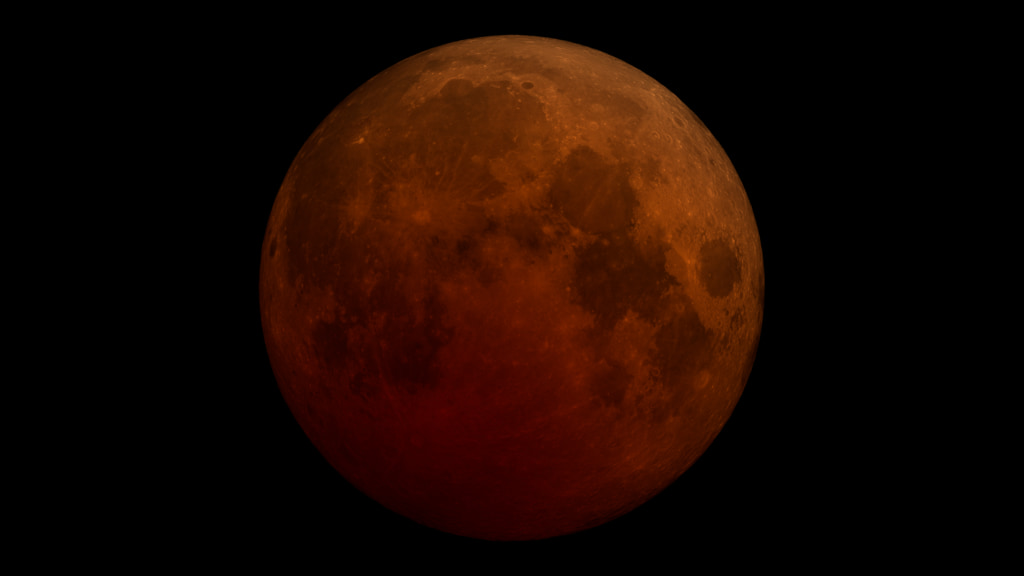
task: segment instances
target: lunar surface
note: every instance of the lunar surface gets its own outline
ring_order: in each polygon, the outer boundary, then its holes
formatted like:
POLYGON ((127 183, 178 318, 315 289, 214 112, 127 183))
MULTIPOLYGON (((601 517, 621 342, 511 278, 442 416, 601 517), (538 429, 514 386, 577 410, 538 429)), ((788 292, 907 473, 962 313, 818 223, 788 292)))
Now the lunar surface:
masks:
POLYGON ((601 52, 566 42, 536 37, 508 36, 463 40, 412 56, 371 79, 342 102, 320 125, 298 153, 279 191, 266 229, 260 271, 260 306, 267 349, 282 395, 313 444, 344 478, 381 504, 422 524, 456 534, 491 540, 539 539, 591 528, 636 508, 677 479, 708 447, 729 417, 752 369, 762 322, 764 283, 761 247, 750 203, 729 158, 702 122, 674 94, 632 66, 601 52))

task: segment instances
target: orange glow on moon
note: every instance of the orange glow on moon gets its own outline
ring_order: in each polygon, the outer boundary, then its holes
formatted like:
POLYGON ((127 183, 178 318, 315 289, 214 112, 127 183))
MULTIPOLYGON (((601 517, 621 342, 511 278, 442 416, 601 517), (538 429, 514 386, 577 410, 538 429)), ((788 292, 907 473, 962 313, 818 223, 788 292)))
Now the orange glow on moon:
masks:
POLYGON ((762 323, 764 279, 760 239, 746 193, 726 154, 700 120, 676 97, 649 76, 610 56, 575 44, 537 37, 504 36, 460 41, 415 55, 378 74, 343 101, 312 134, 295 159, 274 202, 260 257, 260 306, 267 350, 282 394, 308 438, 343 477, 382 505, 425 525, 460 535, 493 540, 539 539, 584 530, 627 513, 670 485, 706 450, 735 408, 753 364, 762 323))

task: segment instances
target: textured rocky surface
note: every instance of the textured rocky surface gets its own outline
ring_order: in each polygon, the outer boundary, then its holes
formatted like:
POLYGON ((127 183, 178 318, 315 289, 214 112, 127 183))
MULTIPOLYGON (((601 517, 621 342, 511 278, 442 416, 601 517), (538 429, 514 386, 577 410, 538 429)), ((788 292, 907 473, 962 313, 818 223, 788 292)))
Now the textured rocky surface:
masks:
POLYGON ((758 233, 744 190, 726 154, 696 116, 657 82, 619 60, 577 45, 533 37, 491 37, 449 44, 411 57, 376 76, 344 101, 314 132, 296 158, 278 194, 266 233, 260 276, 261 311, 268 352, 283 395, 312 442, 349 481, 382 504, 419 522, 455 533, 491 539, 543 538, 597 525, 634 508, 675 480, 709 445, 737 403, 753 363, 762 319, 764 279, 758 233))

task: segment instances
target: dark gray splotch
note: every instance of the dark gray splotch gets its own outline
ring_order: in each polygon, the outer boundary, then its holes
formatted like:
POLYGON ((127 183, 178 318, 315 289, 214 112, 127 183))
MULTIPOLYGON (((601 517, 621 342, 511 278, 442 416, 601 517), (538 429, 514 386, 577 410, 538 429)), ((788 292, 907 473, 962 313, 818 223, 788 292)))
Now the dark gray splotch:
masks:
POLYGON ((319 360, 330 380, 339 381, 341 377, 347 370, 351 361, 349 345, 349 332, 353 324, 347 315, 335 322, 320 321, 315 324, 311 334, 312 351, 315 357, 319 360))
POLYGON ((684 297, 684 307, 683 311, 661 326, 656 332, 655 339, 657 350, 657 367, 666 383, 691 381, 702 370, 707 368, 713 359, 713 333, 704 326, 688 299, 684 297))
POLYGON ((573 296, 578 304, 594 315, 598 326, 610 330, 631 309, 648 321, 657 321, 666 305, 664 298, 671 286, 678 285, 677 280, 666 271, 664 251, 641 251, 627 234, 605 235, 577 253, 573 279, 573 296))
POLYGON ((484 286, 490 286, 500 278, 494 262, 489 261, 483 254, 480 235, 465 235, 457 240, 455 248, 456 262, 456 270, 468 271, 484 286))
POLYGON ((550 190, 551 203, 563 213, 570 223, 586 232, 600 234, 624 230, 631 225, 638 202, 636 194, 629 182, 628 167, 622 163, 608 162, 589 146, 580 146, 573 149, 567 157, 554 168, 555 175, 550 190))
MULTIPOLYGON (((436 290, 419 293, 404 280, 403 260, 385 252, 385 248, 372 240, 385 232, 386 221, 366 223, 362 231, 366 236, 341 232, 335 234, 336 239, 332 248, 322 244, 302 244, 299 256, 311 259, 302 266, 314 285, 331 285, 339 310, 334 318, 316 323, 311 332, 312 351, 329 377, 348 384, 355 393, 362 395, 375 393, 366 384, 380 381, 380 375, 397 388, 410 392, 436 385, 437 377, 434 361, 438 350, 450 340, 451 333, 442 322, 446 312, 436 290), (383 318, 383 325, 379 334, 367 336, 374 317, 383 318), (368 294, 362 286, 365 278, 378 279, 368 294)), ((300 300, 307 283, 304 276, 299 295, 300 300)))
POLYGON ((508 234, 517 242, 518 246, 528 253, 540 253, 548 243, 542 228, 541 214, 529 214, 515 213, 509 215, 504 222, 504 227, 508 234))
POLYGON ((456 240, 456 255, 458 259, 471 267, 475 267, 478 263, 479 255, 477 249, 480 241, 475 237, 470 235, 466 235, 456 240))
POLYGON ((312 333, 313 350, 328 375, 342 381, 347 381, 354 392, 365 395, 373 392, 366 389, 366 382, 374 380, 373 376, 377 374, 397 389, 410 393, 436 387, 439 377, 436 361, 438 351, 451 340, 454 331, 444 324, 445 309, 435 290, 417 297, 393 283, 381 283, 376 286, 367 298, 349 298, 350 307, 333 321, 316 323, 312 333), (379 331, 367 337, 350 339, 352 328, 367 330, 371 310, 383 318, 383 324, 379 331))
POLYGON ((517 212, 507 215, 503 221, 501 232, 513 238, 521 249, 528 255, 535 257, 543 257, 553 252, 565 239, 569 232, 563 221, 557 217, 555 213, 549 209, 534 209, 530 212, 517 212), (545 227, 550 231, 545 233, 545 227))
POLYGON ((647 113, 647 108, 643 103, 628 96, 622 92, 609 90, 600 90, 594 96, 595 102, 601 105, 619 120, 625 121, 626 126, 636 126, 639 122, 647 113))
POLYGON ((740 262, 729 242, 724 239, 714 239, 703 244, 700 249, 698 274, 701 284, 710 295, 717 298, 728 296, 740 280, 741 270, 740 262))
POLYGON ((379 334, 374 335, 383 343, 381 354, 386 363, 382 366, 388 382, 411 393, 422 388, 433 388, 437 383, 438 375, 435 363, 437 352, 451 340, 453 331, 442 323, 447 312, 435 287, 422 294, 412 293, 409 288, 390 282, 381 282, 376 285, 370 295, 367 308, 382 314, 384 321, 379 334))
POLYGON ((682 312, 676 314, 657 329, 655 336, 656 351, 652 363, 664 388, 670 395, 670 401, 655 410, 655 419, 663 419, 678 408, 690 405, 685 399, 694 392, 694 387, 703 370, 712 369, 715 358, 716 335, 701 322, 688 297, 682 295, 680 300, 683 306, 682 312))
POLYGON ((621 406, 632 377, 630 371, 620 364, 613 361, 601 361, 597 367, 589 382, 590 392, 602 404, 606 406, 621 406))
POLYGON ((485 219, 486 225, 479 227, 471 233, 460 236, 452 245, 450 250, 455 266, 451 267, 451 272, 468 271, 474 274, 479 281, 485 285, 489 285, 500 278, 499 268, 501 262, 492 262, 482 253, 483 245, 492 238, 512 239, 522 256, 531 264, 535 264, 547 258, 560 246, 568 232, 567 227, 556 216, 552 210, 548 208, 522 212, 511 212, 500 217, 485 219), (545 225, 550 227, 549 233, 544 231, 545 225))

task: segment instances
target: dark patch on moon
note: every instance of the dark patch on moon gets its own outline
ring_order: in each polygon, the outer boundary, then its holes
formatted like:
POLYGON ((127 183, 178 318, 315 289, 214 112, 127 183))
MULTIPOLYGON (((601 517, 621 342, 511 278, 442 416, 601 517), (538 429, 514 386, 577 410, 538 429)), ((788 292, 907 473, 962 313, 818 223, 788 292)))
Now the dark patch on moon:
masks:
POLYGON ((311 333, 312 350, 323 366, 328 380, 333 381, 339 381, 351 362, 350 350, 348 344, 351 325, 346 318, 335 322, 317 322, 314 326, 311 333))
POLYGON ((545 209, 532 209, 528 212, 514 212, 507 215, 503 222, 502 231, 515 240, 519 247, 532 257, 544 257, 550 254, 559 246, 563 244, 569 231, 562 218, 558 217, 549 207, 545 209))
POLYGON ((622 163, 611 163, 606 161, 593 149, 585 145, 574 148, 564 160, 554 167, 555 177, 550 192, 552 202, 574 226, 590 233, 609 233, 627 228, 632 223, 634 211, 639 204, 635 192, 629 182, 628 171, 622 163))
POLYGON ((699 256, 699 276, 701 284, 712 297, 720 298, 729 295, 739 281, 741 272, 740 263, 733 249, 725 239, 716 239, 705 243, 701 246, 699 256))
MULTIPOLYGON (((411 393, 436 386, 439 376, 435 360, 439 350, 451 341, 454 331, 443 324, 446 311, 435 288, 421 296, 408 293, 408 290, 391 282, 383 282, 374 287, 367 306, 383 316, 383 324, 379 333, 375 334, 368 346, 378 346, 386 381, 392 385, 411 393)), ((373 350, 361 350, 365 355, 373 350)))
POLYGON ((453 331, 443 326, 439 318, 432 316, 422 322, 417 322, 406 316, 390 316, 385 329, 396 330, 384 340, 390 345, 386 353, 392 361, 387 363, 391 376, 388 380, 391 384, 413 394, 420 389, 431 389, 437 386, 440 374, 436 363, 437 351, 451 340, 453 331))
POLYGON ((620 406, 623 401, 632 376, 631 372, 624 366, 614 361, 608 362, 602 361, 596 369, 596 373, 592 377, 590 381, 590 390, 594 397, 607 406, 620 406))
POLYGON ((449 81, 443 86, 440 92, 442 98, 462 98, 470 94, 473 89, 473 83, 467 79, 457 78, 449 81))
POLYGON ((456 253, 459 258, 467 260, 472 257, 471 250, 476 247, 477 243, 476 239, 470 236, 465 236, 456 241, 456 253))
POLYGON ((607 90, 601 90, 595 94, 595 102, 604 105, 609 112, 619 118, 624 119, 629 126, 636 126, 641 118, 647 113, 647 109, 642 103, 627 96, 623 93, 617 91, 607 90))
POLYGON ((544 62, 538 58, 530 56, 513 55, 509 56, 497 57, 497 65, 515 75, 537 74, 551 81, 551 85, 555 87, 559 92, 564 92, 573 81, 570 75, 563 68, 546 66, 544 62))
POLYGON ((505 223, 505 227, 509 235, 516 240, 517 244, 526 251, 534 253, 539 252, 543 249, 546 243, 545 236, 541 227, 540 214, 530 215, 520 213, 513 213, 508 216, 505 223))
POLYGON ((703 325, 688 296, 681 295, 684 310, 658 328, 655 335, 655 343, 657 350, 654 359, 654 363, 666 388, 677 395, 690 391, 701 371, 710 368, 714 358, 714 333, 703 325))
POLYGON ((661 317, 662 297, 672 285, 678 285, 678 281, 665 270, 664 252, 656 252, 653 262, 649 251, 646 257, 627 234, 617 234, 603 237, 584 248, 577 256, 573 280, 574 288, 573 292, 578 304, 595 316, 598 326, 610 330, 631 308, 643 318, 654 321, 661 317))
POLYGON ((284 228, 285 243, 287 248, 286 258, 289 282, 294 286, 301 274, 306 274, 306 281, 321 285, 328 280, 323 273, 326 267, 316 264, 329 252, 328 247, 337 244, 340 238, 337 225, 329 211, 324 209, 324 203, 309 197, 295 199, 287 216, 284 228))
POLYGON ((277 240, 275 236, 271 241, 269 247, 269 257, 274 258, 276 254, 277 246, 277 240))
POLYGON ((489 262, 482 252, 479 237, 467 235, 457 240, 455 246, 455 270, 469 270, 483 286, 489 286, 499 279, 499 274, 494 262, 489 262))
POLYGON ((530 90, 534 87, 534 83, 527 81, 521 84, 521 87, 526 90, 530 90))
MULTIPOLYGON (((305 286, 334 286, 337 302, 348 310, 337 321, 318 323, 312 330, 313 350, 330 374, 347 375, 353 388, 384 375, 386 381, 409 392, 436 385, 437 376, 434 361, 438 350, 450 340, 453 333, 442 324, 445 313, 436 295, 414 295, 401 280, 406 273, 397 255, 380 253, 385 238, 402 233, 400 220, 409 214, 398 214, 393 195, 419 190, 427 197, 442 198, 451 206, 483 225, 482 215, 470 214, 469 202, 503 195, 506 186, 491 175, 486 160, 499 157, 521 144, 522 135, 544 133, 536 127, 547 122, 540 100, 503 80, 476 85, 466 79, 453 79, 435 96, 407 113, 376 120, 357 146, 336 137, 321 142, 315 133, 294 165, 292 190, 316 192, 293 196, 283 227, 289 281, 300 290, 305 286), (354 230, 345 230, 337 221, 338 210, 356 194, 357 187, 370 187, 370 215, 354 230), (372 314, 380 314, 384 324, 379 335, 349 340, 351 328, 367 329, 372 314), (360 287, 362 278, 379 279, 368 297, 360 287), (376 369, 371 358, 381 358, 376 369)), ((485 284, 499 279, 492 265, 481 260, 475 235, 497 232, 500 226, 490 221, 450 246, 434 246, 428 250, 428 266, 444 273, 452 265, 474 269, 485 284), (454 262, 434 262, 439 253, 457 256, 454 262)), ((531 249, 541 249, 542 233, 521 219, 512 222, 514 238, 531 249)), ((279 248, 274 237, 269 248, 272 257, 279 248)))
MULTIPOLYGON (((411 393, 437 385, 438 376, 435 361, 438 350, 450 341, 453 333, 443 322, 446 312, 436 289, 415 295, 412 286, 402 280, 405 274, 379 252, 380 248, 342 232, 330 250, 308 241, 302 247, 299 258, 313 257, 316 261, 303 264, 299 267, 314 274, 313 281, 320 285, 332 285, 340 308, 334 318, 315 323, 311 332, 311 351, 317 357, 329 379, 344 382, 358 395, 373 393, 370 382, 378 381, 381 376, 395 387, 411 393), (363 288, 364 278, 375 278, 376 282, 368 295, 363 288), (377 332, 369 333, 375 317, 382 323, 377 332)), ((364 232, 372 236, 385 233, 378 224, 367 225, 364 232)))

